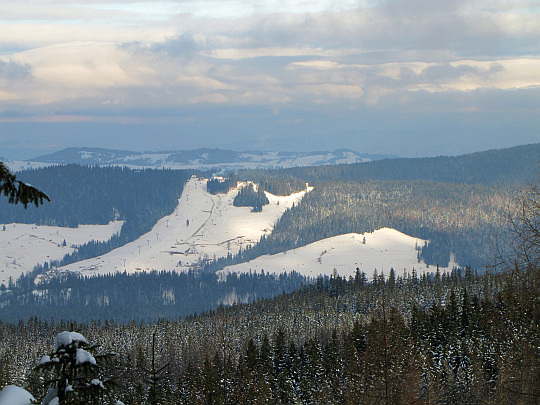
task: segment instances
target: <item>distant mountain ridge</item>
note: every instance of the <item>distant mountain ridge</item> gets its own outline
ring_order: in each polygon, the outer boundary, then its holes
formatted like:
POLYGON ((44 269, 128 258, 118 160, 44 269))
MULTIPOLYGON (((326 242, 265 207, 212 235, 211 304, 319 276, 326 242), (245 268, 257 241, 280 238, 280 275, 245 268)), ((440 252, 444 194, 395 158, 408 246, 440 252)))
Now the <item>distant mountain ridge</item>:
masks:
POLYGON ((73 147, 31 159, 30 162, 54 164, 109 165, 122 165, 138 167, 199 168, 221 167, 240 168, 272 168, 356 163, 367 162, 393 157, 392 156, 363 154, 347 149, 339 149, 332 152, 326 151, 308 152, 237 151, 205 148, 189 150, 154 152, 139 152, 98 148, 77 148, 73 147))

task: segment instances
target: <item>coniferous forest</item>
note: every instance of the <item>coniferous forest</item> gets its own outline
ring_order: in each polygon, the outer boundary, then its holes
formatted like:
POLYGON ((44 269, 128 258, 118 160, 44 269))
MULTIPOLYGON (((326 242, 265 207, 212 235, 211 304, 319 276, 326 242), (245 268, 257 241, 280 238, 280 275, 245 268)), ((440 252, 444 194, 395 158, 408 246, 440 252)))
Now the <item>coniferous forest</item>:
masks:
POLYGON ((175 320, 160 320, 152 324, 134 322, 120 323, 113 320, 84 323, 30 320, 16 324, 0 323, 0 384, 17 383, 36 395, 45 395, 39 375, 31 371, 43 354, 51 350, 54 336, 63 330, 75 329, 91 341, 100 344, 103 351, 116 353, 115 358, 100 370, 100 374, 116 376, 115 395, 126 404, 246 404, 257 403, 364 404, 449 403, 472 404, 537 404, 540 394, 538 269, 531 272, 477 275, 472 269, 454 269, 451 274, 419 275, 412 273, 402 278, 391 273, 387 279, 358 272, 356 277, 346 280, 339 277, 319 278, 315 283, 293 292, 250 304, 238 304, 175 320), (151 361, 155 369, 166 366, 151 385, 151 361))
POLYGON ((252 212, 262 212, 263 206, 269 204, 269 201, 262 187, 259 187, 256 192, 253 183, 249 183, 240 189, 233 202, 233 205, 239 207, 252 207, 252 212))
MULTIPOLYGON (((82 388, 97 391, 81 403, 168 404, 536 404, 540 402, 540 210, 540 190, 536 182, 524 186, 538 157, 531 164, 511 148, 507 153, 491 152, 479 155, 428 161, 433 169, 421 179, 411 175, 426 166, 426 160, 391 161, 407 179, 392 178, 390 170, 368 179, 374 166, 348 165, 320 168, 297 168, 284 171, 281 177, 273 171, 249 171, 209 185, 213 192, 226 192, 235 179, 259 182, 259 190, 295 191, 307 182, 315 188, 279 220, 272 233, 237 255, 212 261, 201 271, 179 274, 158 271, 133 275, 119 274, 87 279, 71 275, 55 278, 36 286, 33 277, 39 268, 0 290, 0 388, 11 383, 27 389, 41 403, 51 382, 62 380, 53 360, 74 347, 53 342, 65 330, 80 333, 84 353, 102 352, 91 373, 97 377, 82 388), (392 268, 387 275, 366 269, 356 269, 356 275, 347 279, 334 275, 308 279, 294 273, 285 275, 253 274, 218 279, 214 271, 232 263, 285 250, 345 232, 367 232, 386 226, 430 241, 419 249, 417 258, 433 265, 433 273, 419 274, 412 267, 401 277, 392 268), (442 274, 437 265, 446 266, 452 253, 461 266, 442 274), (499 170, 484 171, 474 164, 492 168, 491 159, 500 159, 499 170), (504 173, 508 165, 521 165, 521 178, 519 169, 504 173), (100 392, 99 381, 106 382, 100 392)), ((134 238, 161 216, 172 211, 190 173, 169 171, 131 171, 127 169, 70 166, 28 172, 31 183, 39 187, 44 177, 59 182, 51 190, 69 187, 66 223, 105 223, 112 219, 124 219, 134 230, 116 238, 134 238), (79 214, 78 201, 96 198, 92 193, 111 193, 110 185, 124 188, 126 196, 105 198, 103 212, 79 214), (72 186, 64 171, 76 174, 72 186), (158 196, 166 184, 172 188, 158 196)), ((46 205, 27 211, 27 222, 58 223, 61 219, 60 211, 45 212, 46 205)), ((42 187, 55 200, 55 193, 42 187)))
POLYGON ((431 265, 447 266, 452 252, 458 263, 481 268, 487 264, 492 254, 494 240, 501 232, 501 227, 508 205, 512 203, 514 188, 421 181, 400 181, 381 180, 362 182, 320 182, 294 207, 286 212, 276 224, 272 233, 264 238, 256 245, 244 250, 234 257, 221 258, 207 265, 207 270, 217 270, 234 263, 250 260, 264 254, 274 254, 309 244, 318 240, 350 232, 363 233, 386 227, 392 228, 414 237, 430 240, 428 245, 422 246, 419 258, 431 265))
POLYGON ((174 319, 214 309, 219 305, 229 305, 235 302, 249 303, 299 289, 303 285, 309 284, 312 280, 295 273, 275 275, 271 274, 232 274, 222 281, 217 275, 209 272, 198 274, 192 271, 187 273, 155 272, 140 272, 133 274, 119 273, 93 277, 84 277, 74 274, 52 278, 35 285, 32 274, 22 277, 7 291, 0 292, 0 319, 6 322, 16 323, 21 319, 28 319, 36 316, 43 320, 58 320, 88 322, 94 319, 108 320, 113 319, 118 322, 128 322, 134 320, 141 322, 154 322, 161 318, 174 319))

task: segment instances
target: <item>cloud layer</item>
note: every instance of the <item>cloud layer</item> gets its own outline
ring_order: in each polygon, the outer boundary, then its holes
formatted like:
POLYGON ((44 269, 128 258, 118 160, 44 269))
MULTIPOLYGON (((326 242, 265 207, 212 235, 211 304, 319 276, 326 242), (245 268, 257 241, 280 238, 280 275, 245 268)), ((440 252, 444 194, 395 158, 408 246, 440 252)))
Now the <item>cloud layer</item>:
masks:
MULTIPOLYGON (((397 116, 416 117, 417 122, 401 121, 405 132, 418 128, 430 128, 429 114, 458 115, 460 120, 472 115, 481 119, 481 114, 496 115, 518 111, 530 120, 532 128, 515 143, 540 139, 533 115, 539 116, 540 60, 540 2, 523 0, 448 0, 280 1, 227 1, 183 0, 162 2, 38 0, 16 2, 0 0, 0 146, 13 141, 4 124, 50 122, 71 123, 172 125, 184 137, 191 131, 206 130, 205 116, 213 116, 224 126, 231 126, 230 146, 253 138, 264 147, 285 133, 290 141, 284 148, 302 145, 298 123, 324 116, 328 120, 321 126, 331 132, 337 121, 340 132, 362 134, 334 138, 337 146, 362 150, 362 145, 371 144, 374 152, 398 152, 377 145, 381 139, 380 130, 365 142, 366 135, 356 125, 376 127, 375 118, 394 121, 397 116), (237 120, 246 113, 253 128, 247 128, 237 120), (285 125, 279 130, 267 124, 271 117, 285 125), (513 99, 511 106, 497 98, 513 99)), ((200 140, 211 144, 219 141, 208 132, 200 140)), ((439 131, 450 135, 452 119, 439 131)), ((73 137, 70 144, 86 144, 73 137)), ((406 136, 394 128, 395 137, 406 136)), ((126 137, 118 136, 119 148, 126 137)), ((504 146, 500 140, 489 146, 504 146)), ((430 140, 435 147, 441 139, 430 140)), ((508 120, 501 127, 513 125, 508 120)), ((391 127, 400 128, 397 120, 391 127)))

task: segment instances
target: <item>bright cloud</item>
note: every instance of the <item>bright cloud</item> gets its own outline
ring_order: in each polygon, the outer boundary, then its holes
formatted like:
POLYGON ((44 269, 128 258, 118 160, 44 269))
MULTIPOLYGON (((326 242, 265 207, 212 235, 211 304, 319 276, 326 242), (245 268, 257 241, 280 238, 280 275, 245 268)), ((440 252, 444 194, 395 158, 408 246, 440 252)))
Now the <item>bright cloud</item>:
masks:
MULTIPOLYGON (((423 100, 419 95, 440 94, 439 109, 451 97, 469 101, 468 111, 487 110, 486 99, 470 96, 474 91, 512 91, 512 96, 540 85, 540 2, 524 0, 327 0, 308 2, 301 0, 274 0, 266 2, 251 0, 106 1, 30 0, 16 2, 0 0, 0 122, 35 122, 51 116, 83 123, 85 115, 92 122, 132 119, 155 117, 155 121, 182 108, 253 106, 274 111, 298 110, 315 112, 330 108, 362 111, 374 107, 381 109, 397 105, 414 112, 428 111, 435 105, 429 96, 423 100)), ((297 122, 306 118, 288 117, 282 121, 297 122)), ((448 109, 459 109, 454 102, 447 102, 448 109)), ((0 146, 5 139, 0 127, 0 146)))

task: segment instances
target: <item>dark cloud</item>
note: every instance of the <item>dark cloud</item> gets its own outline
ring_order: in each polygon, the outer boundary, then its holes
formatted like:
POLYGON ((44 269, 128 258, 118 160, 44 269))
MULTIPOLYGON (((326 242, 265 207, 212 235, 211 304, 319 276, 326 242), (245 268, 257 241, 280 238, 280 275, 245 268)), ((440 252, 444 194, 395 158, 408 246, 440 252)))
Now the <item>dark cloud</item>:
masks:
POLYGON ((504 67, 499 64, 493 63, 488 70, 474 66, 462 64, 456 66, 449 63, 441 63, 435 65, 429 66, 423 70, 420 74, 415 74, 411 69, 403 68, 401 70, 401 81, 407 84, 415 84, 426 83, 435 84, 444 83, 458 79, 464 76, 474 76, 483 78, 487 78, 490 74, 504 71, 504 67))
POLYGON ((173 58, 177 58, 185 60, 191 59, 199 54, 201 48, 192 35, 187 33, 182 33, 177 36, 162 42, 154 43, 150 45, 140 42, 129 42, 120 44, 119 47, 133 54, 148 53, 163 53, 173 58))
POLYGON ((310 47, 336 50, 361 49, 367 60, 373 63, 383 63, 404 61, 411 58, 413 53, 416 61, 440 61, 441 53, 444 61, 473 57, 477 60, 493 59, 499 57, 534 54, 540 51, 540 43, 537 39, 538 30, 531 28, 534 24, 528 14, 515 14, 523 18, 522 29, 519 22, 504 18, 494 12, 483 10, 475 10, 475 3, 463 0, 390 0, 381 2, 371 8, 361 8, 344 12, 323 12, 294 15, 288 14, 273 14, 247 17, 239 20, 238 27, 227 31, 226 35, 241 40, 241 46, 246 48, 269 47, 310 47))
POLYGON ((155 52, 164 52, 174 58, 179 58, 190 59, 197 55, 200 50, 199 46, 191 34, 183 33, 176 37, 161 43, 154 44, 150 49, 155 52))
POLYGON ((4 79, 9 81, 22 80, 26 79, 32 76, 32 68, 30 65, 17 62, 13 61, 7 61, 7 62, 0 60, 0 79, 4 79))

